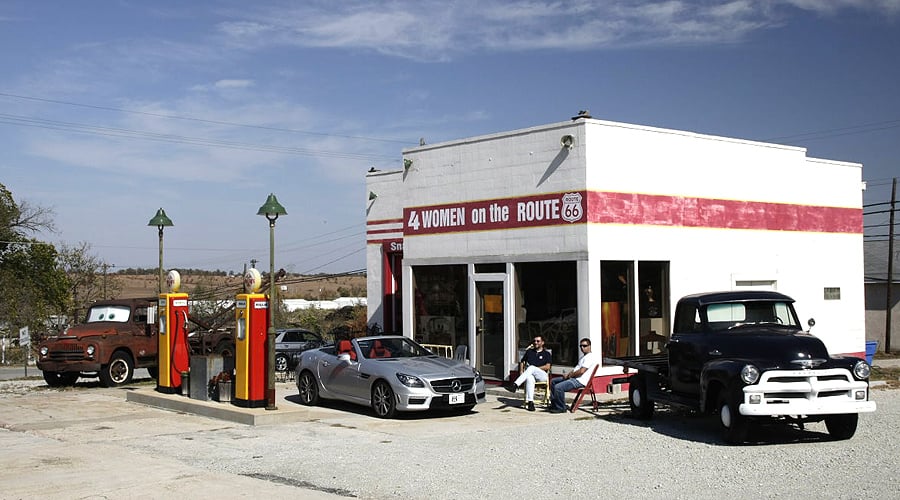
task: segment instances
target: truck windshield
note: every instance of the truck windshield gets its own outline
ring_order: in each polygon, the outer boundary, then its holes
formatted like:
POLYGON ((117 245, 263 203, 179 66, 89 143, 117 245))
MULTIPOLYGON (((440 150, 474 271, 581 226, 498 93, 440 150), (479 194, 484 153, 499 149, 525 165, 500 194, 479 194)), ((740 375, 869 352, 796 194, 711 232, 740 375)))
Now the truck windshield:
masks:
POLYGON ((126 306, 97 306, 91 308, 89 311, 87 321, 88 323, 99 322, 117 322, 124 323, 129 321, 130 315, 130 308, 126 306))
POLYGON ((733 303, 711 304, 707 306, 707 319, 711 330, 723 330, 746 324, 771 324, 795 327, 799 326, 790 304, 785 302, 770 301, 772 302, 755 302, 733 303))

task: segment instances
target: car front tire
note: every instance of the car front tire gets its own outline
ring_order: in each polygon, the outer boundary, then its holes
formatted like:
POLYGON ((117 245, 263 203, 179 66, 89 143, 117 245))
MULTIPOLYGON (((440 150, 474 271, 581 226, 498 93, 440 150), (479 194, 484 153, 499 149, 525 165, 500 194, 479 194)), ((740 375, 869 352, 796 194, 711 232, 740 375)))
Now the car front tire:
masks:
POLYGON ((288 357, 283 354, 278 354, 275 359, 275 370, 279 372, 283 372, 288 371, 288 357))
POLYGON ((318 386, 314 376, 309 371, 304 371, 299 376, 297 380, 297 385, 301 404, 308 406, 314 406, 318 404, 319 400, 318 386))
POLYGON ((380 418, 392 418, 396 412, 396 400, 393 390, 387 382, 380 380, 373 386, 371 398, 371 405, 376 415, 380 418))

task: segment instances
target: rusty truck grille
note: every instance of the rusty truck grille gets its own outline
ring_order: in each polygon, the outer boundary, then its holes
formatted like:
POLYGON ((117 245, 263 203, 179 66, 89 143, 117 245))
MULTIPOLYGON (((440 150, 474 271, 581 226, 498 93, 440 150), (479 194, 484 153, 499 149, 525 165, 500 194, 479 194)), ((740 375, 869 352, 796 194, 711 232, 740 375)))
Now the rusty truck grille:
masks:
POLYGON ((84 359, 85 344, 64 344, 51 347, 48 353, 48 359, 56 361, 77 360, 84 359))

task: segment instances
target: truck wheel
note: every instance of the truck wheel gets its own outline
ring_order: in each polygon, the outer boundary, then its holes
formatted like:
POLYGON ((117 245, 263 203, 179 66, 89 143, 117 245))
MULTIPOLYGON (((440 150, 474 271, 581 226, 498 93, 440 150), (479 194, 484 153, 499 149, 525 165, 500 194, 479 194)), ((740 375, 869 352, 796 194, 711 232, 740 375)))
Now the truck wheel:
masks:
POLYGON ((51 387, 58 387, 73 386, 79 377, 79 373, 66 372, 44 371, 42 372, 45 382, 51 387))
POLYGON ((102 366, 99 376, 101 383, 107 387, 117 387, 129 383, 132 379, 134 372, 134 364, 131 358, 127 353, 119 351, 112 355, 108 364, 102 366))
POLYGON ((858 414, 842 414, 838 415, 833 415, 825 417, 825 425, 831 437, 835 440, 845 440, 850 438, 854 435, 857 428, 858 420, 858 414))
POLYGON ((275 370, 279 372, 284 372, 288 371, 288 359, 286 355, 282 354, 278 354, 275 359, 275 370))
POLYGON ((749 425, 747 418, 739 413, 738 404, 728 397, 728 391, 722 390, 718 397, 717 409, 720 423, 724 431, 724 440, 730 444, 740 444, 744 442, 747 436, 749 425))
POLYGON ((632 417, 644 420, 650 419, 654 411, 654 402, 648 398, 647 387, 647 381, 645 376, 641 374, 635 374, 629 380, 629 403, 632 417))
POLYGON ((304 371, 299 376, 297 383, 301 404, 308 406, 314 406, 318 404, 319 400, 318 386, 314 376, 309 371, 304 371))
POLYGON ((233 344, 226 341, 222 341, 217 344, 214 350, 215 353, 223 356, 224 357, 233 357, 235 350, 233 344))

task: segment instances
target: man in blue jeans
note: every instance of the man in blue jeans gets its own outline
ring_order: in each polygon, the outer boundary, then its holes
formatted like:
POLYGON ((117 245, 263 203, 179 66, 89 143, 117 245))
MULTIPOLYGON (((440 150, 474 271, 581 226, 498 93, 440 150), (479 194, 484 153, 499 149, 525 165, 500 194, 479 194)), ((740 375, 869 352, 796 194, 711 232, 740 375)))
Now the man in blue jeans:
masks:
POLYGON ((551 398, 550 413, 564 413, 566 409, 565 395, 568 391, 585 387, 590 381, 588 380, 595 365, 599 363, 595 356, 591 351, 591 341, 587 338, 582 338, 579 343, 579 347, 583 355, 579 360, 574 370, 566 374, 561 378, 551 379, 550 384, 551 398))

